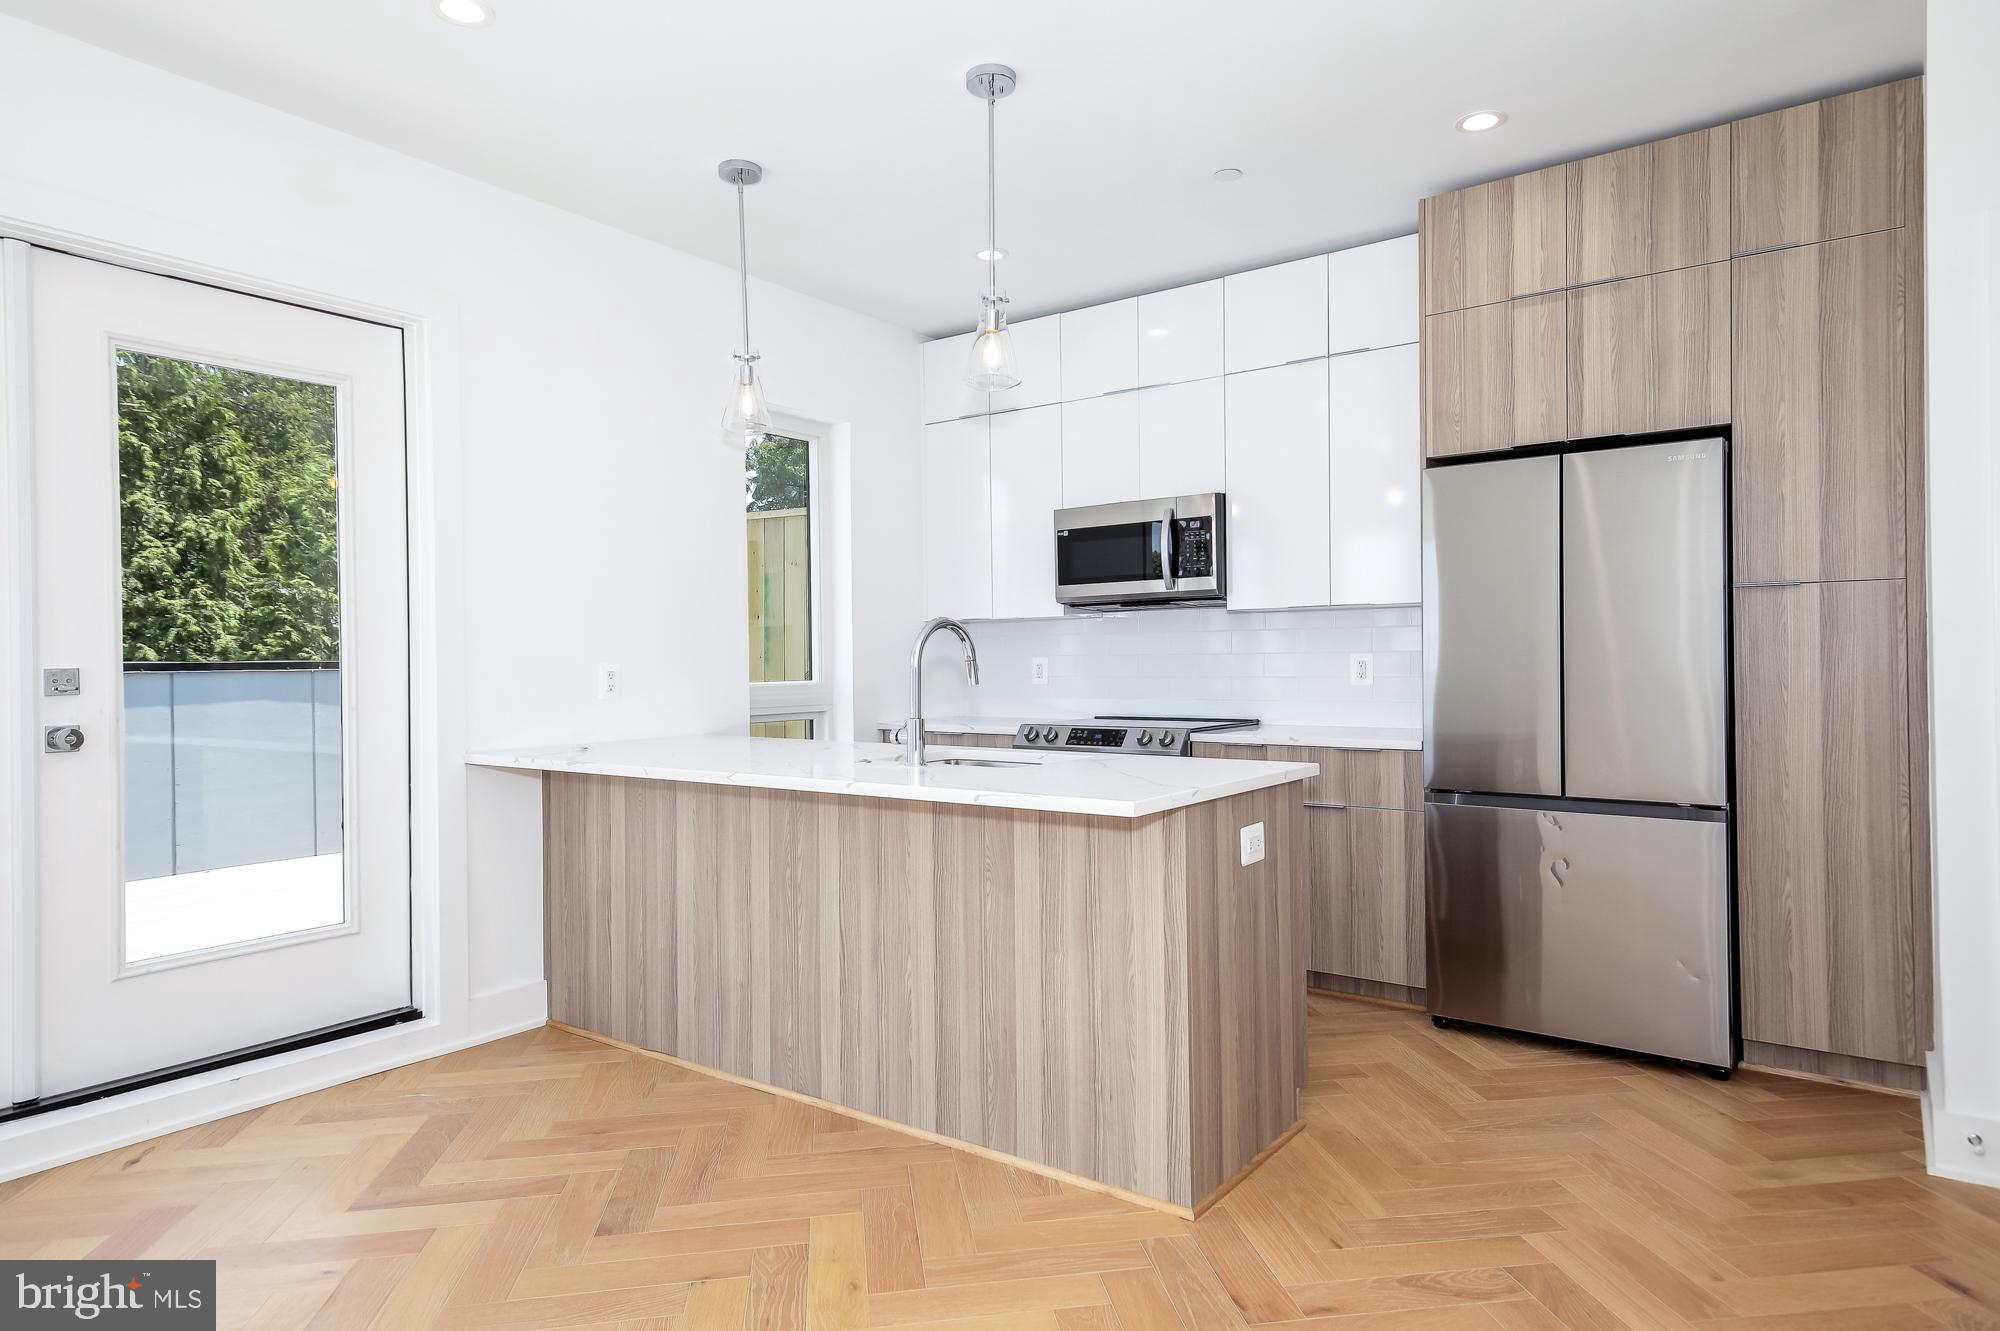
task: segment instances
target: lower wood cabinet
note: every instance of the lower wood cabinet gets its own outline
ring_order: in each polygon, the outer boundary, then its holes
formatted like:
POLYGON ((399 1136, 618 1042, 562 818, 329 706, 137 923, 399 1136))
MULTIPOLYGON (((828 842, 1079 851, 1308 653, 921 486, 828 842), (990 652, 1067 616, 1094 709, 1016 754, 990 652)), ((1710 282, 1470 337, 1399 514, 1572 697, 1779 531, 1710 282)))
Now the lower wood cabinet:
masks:
POLYGON ((1415 810, 1311 806, 1305 810, 1307 896, 1309 909, 1308 970, 1419 989, 1426 985, 1423 883, 1423 814, 1415 810))
POLYGON ((1558 292, 1425 317, 1422 346, 1423 433, 1425 456, 1444 456, 1561 440, 1566 434, 1565 293, 1558 292))
POLYGON ((1308 971, 1361 980, 1418 991, 1426 986, 1421 753, 1412 751, 1196 743, 1193 756, 1317 763, 1321 773, 1303 784, 1306 895, 1308 906, 1308 971))
POLYGON ((1920 1063, 1929 1028, 1919 905, 1912 880, 1905 584, 1897 579, 1739 588, 1735 594, 1738 905, 1743 1036, 1750 1041, 1906 1065, 1920 1063))

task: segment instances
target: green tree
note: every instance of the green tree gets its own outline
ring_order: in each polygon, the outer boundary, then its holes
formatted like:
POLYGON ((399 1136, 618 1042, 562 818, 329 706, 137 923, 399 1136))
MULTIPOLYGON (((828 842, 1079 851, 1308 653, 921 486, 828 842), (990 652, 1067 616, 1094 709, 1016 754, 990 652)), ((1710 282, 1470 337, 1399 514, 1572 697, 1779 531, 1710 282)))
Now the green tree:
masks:
POLYGON ((123 350, 117 355, 125 659, 139 661, 333 660, 339 656, 339 603, 337 551, 336 392, 329 386, 123 350))
POLYGON ((803 440, 773 434, 762 437, 746 451, 746 509, 751 512, 764 512, 807 507, 809 498, 809 443, 803 440))

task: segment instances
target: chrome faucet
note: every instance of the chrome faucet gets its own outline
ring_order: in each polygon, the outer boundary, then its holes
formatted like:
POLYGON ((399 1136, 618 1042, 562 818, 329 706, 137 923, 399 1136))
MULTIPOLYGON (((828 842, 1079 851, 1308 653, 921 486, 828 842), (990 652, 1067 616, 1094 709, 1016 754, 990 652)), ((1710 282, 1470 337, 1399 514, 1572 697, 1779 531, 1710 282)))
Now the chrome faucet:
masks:
POLYGON ((963 625, 950 617, 937 617, 926 622, 919 631, 911 656, 911 674, 909 715, 904 728, 903 738, 906 765, 924 766, 924 722, 922 702, 922 663, 928 641, 938 630, 945 629, 955 634, 963 643, 967 681, 976 686, 979 681, 976 647, 963 625))

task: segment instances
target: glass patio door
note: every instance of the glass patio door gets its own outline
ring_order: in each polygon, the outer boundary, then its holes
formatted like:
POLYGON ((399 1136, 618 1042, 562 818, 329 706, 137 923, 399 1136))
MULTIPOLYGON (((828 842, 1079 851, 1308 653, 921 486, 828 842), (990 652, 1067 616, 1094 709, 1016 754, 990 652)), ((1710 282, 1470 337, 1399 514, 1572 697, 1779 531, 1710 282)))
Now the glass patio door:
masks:
POLYGON ((46 1101, 406 1009, 411 1004, 407 568, 402 337, 399 329, 8 242, 29 332, 9 371, 30 386, 28 448, 32 472, 31 611, 21 617, 41 673, 36 722, 34 927, 17 958, 36 973, 17 1026, 13 1099, 46 1101))

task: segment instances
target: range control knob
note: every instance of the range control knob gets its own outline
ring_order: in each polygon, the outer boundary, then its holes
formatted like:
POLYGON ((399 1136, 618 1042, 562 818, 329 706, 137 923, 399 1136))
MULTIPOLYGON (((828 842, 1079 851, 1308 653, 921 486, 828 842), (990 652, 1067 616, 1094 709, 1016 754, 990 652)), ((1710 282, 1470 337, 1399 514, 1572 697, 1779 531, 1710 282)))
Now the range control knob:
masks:
POLYGON ((1177 737, 1175 732, 1170 730, 1162 732, 1159 739, 1161 747, 1169 748, 1174 747, 1177 737))
POLYGON ((1041 737, 1044 742, 1054 742, 1057 737, 1057 730, 1052 726, 1044 726, 1041 731, 1041 737))
POLYGON ((1141 730, 1137 738, 1138 744, 1143 747, 1152 745, 1153 740, 1153 736, 1150 730, 1141 730))

